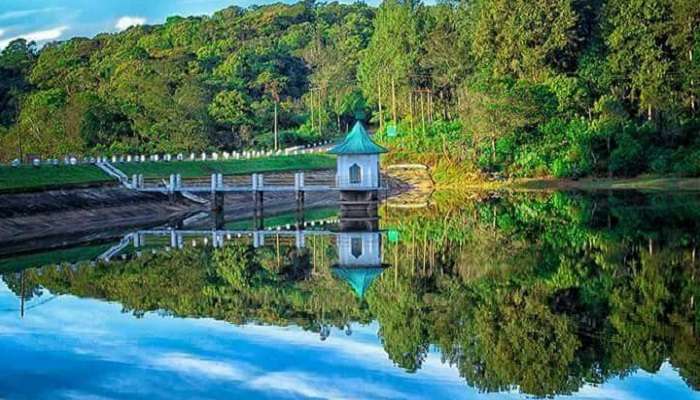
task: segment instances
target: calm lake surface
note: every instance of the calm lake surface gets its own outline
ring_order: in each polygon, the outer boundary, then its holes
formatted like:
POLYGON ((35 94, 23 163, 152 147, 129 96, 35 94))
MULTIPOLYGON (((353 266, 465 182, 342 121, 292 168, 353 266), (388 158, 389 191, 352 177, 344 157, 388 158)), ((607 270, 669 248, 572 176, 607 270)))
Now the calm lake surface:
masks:
POLYGON ((187 221, 176 226, 120 233, 112 239, 49 250, 35 249, 0 259, 0 399, 229 399, 234 398, 487 399, 547 397, 579 399, 700 399, 700 270, 697 250, 700 237, 700 196, 685 194, 643 194, 635 192, 603 192, 595 194, 569 193, 458 196, 437 194, 428 208, 414 209, 381 208, 380 231, 340 229, 335 209, 308 210, 304 230, 294 231, 294 216, 268 217, 265 232, 248 235, 249 221, 228 222, 224 231, 207 231, 208 221, 187 221))

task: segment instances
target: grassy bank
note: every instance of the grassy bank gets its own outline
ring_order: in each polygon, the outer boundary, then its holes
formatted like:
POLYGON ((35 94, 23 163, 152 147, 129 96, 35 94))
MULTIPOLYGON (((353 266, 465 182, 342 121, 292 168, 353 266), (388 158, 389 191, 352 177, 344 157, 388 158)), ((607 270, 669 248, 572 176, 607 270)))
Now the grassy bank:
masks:
POLYGON ((146 178, 165 177, 175 173, 181 174, 185 178, 208 176, 214 173, 221 173, 225 175, 244 175, 253 173, 327 169, 335 167, 336 163, 334 156, 323 154, 304 154, 302 155, 284 156, 265 158, 218 161, 147 162, 143 163, 116 164, 115 166, 129 176, 133 174, 143 174, 146 178))
POLYGON ((69 187, 84 186, 108 183, 114 181, 113 179, 98 168, 92 165, 78 165, 74 166, 47 166, 33 167, 29 166, 13 167, 0 166, 0 192, 7 192, 42 189, 52 189, 64 187, 69 187))
POLYGON ((520 178, 496 180, 466 170, 458 165, 445 162, 438 162, 429 168, 432 182, 426 182, 426 184, 434 184, 435 190, 450 192, 458 191, 471 192, 507 190, 526 191, 579 190, 628 190, 651 191, 700 191, 700 177, 684 177, 648 174, 629 178, 602 178, 590 177, 578 179, 538 178, 520 178))
POLYGON ((434 175, 437 190, 489 191, 500 190, 533 191, 576 190, 592 191, 597 190, 628 190, 651 191, 700 191, 700 178, 656 175, 646 175, 629 178, 598 178, 592 177, 577 179, 535 178, 526 178, 499 180, 490 180, 471 175, 464 175, 462 181, 458 182, 452 179, 442 180, 440 174, 434 175))
MULTIPOLYGON (((129 176, 133 174, 142 174, 146 177, 166 177, 177 172, 186 178, 208 176, 214 173, 221 173, 225 175, 241 175, 253 173, 326 169, 335 167, 335 157, 324 154, 306 154, 300 155, 238 160, 214 161, 184 161, 117 164, 116 166, 129 176)), ((114 182, 115 180, 93 165, 62 166, 32 166, 13 167, 0 166, 0 192, 14 192, 33 191, 72 187, 91 186, 114 182)))

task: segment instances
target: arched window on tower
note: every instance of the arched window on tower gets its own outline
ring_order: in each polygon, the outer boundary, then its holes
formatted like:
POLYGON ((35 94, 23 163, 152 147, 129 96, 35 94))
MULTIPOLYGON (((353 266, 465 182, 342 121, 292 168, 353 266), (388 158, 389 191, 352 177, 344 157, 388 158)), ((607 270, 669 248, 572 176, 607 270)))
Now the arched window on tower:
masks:
POLYGON ((355 258, 359 258, 362 255, 363 251, 363 247, 362 238, 360 237, 356 237, 351 239, 351 253, 355 258))
POLYGON ((350 167, 349 172, 349 176, 350 184, 360 184, 361 182, 361 167, 356 163, 350 167))

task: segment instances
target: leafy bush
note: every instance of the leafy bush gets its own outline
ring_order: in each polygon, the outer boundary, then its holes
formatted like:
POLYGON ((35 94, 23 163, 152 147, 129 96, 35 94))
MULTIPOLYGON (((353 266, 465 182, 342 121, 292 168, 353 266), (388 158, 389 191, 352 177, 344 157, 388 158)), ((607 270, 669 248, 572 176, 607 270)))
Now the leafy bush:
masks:
POLYGON ((216 275, 235 288, 240 290, 250 287, 256 274, 260 269, 259 265, 255 262, 255 255, 251 247, 241 243, 237 242, 214 251, 213 256, 213 263, 216 275))

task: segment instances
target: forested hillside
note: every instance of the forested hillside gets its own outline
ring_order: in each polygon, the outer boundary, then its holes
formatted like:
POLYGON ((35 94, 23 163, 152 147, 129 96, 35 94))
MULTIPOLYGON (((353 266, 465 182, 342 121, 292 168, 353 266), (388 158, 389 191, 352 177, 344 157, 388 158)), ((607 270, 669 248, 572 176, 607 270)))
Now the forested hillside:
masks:
POLYGON ((233 6, 208 17, 170 18, 162 25, 133 27, 123 32, 50 44, 41 48, 18 39, 0 53, 0 158, 7 160, 29 154, 56 155, 92 152, 169 152, 253 146, 274 147, 274 127, 277 120, 280 144, 299 143, 337 135, 358 117, 379 128, 379 137, 395 150, 391 157, 424 161, 444 172, 503 173, 510 176, 634 175, 643 172, 700 175, 700 119, 698 115, 700 68, 700 4, 695 0, 482 0, 441 2, 428 6, 419 2, 389 0, 374 8, 361 3, 349 5, 307 2, 242 9, 233 6))

